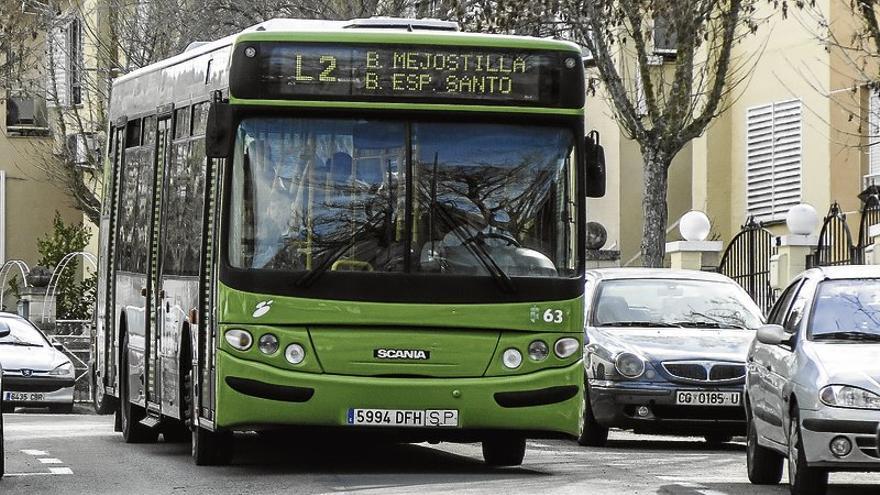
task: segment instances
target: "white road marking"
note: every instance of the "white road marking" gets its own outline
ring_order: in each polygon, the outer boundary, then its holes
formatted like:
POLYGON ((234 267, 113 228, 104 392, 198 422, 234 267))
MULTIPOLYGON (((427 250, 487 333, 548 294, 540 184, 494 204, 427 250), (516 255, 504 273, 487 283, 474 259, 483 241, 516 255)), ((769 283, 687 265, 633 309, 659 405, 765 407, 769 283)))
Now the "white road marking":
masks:
POLYGON ((48 453, 44 451, 38 450, 29 450, 25 449, 27 450, 21 450, 22 453, 33 456, 44 456, 48 455, 48 453))
POLYGON ((73 474, 73 470, 67 467, 51 467, 50 470, 51 474, 56 475, 69 474, 73 474))
POLYGON ((63 463, 60 459, 54 458, 37 458, 39 459, 37 460, 43 464, 63 464, 63 463))

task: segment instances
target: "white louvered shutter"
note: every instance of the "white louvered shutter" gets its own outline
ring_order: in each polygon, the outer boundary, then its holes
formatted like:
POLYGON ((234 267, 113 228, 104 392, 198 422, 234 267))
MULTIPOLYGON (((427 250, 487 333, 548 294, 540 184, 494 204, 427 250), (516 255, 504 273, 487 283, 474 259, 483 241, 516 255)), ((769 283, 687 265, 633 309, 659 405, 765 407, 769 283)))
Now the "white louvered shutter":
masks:
POLYGON ((48 48, 50 64, 48 73, 47 90, 47 104, 51 106, 57 106, 66 107, 69 103, 68 92, 69 86, 67 69, 68 65, 68 49, 67 45, 68 39, 66 29, 68 23, 57 21, 53 27, 48 42, 48 48))
POLYGON ((790 208, 801 202, 802 121, 802 105, 798 99, 750 108, 747 113, 747 214, 755 216, 758 221, 782 220, 790 208))
POLYGON ((868 153, 868 183, 874 182, 880 186, 880 95, 876 92, 878 91, 871 89, 869 99, 868 132, 868 140, 869 144, 868 153))

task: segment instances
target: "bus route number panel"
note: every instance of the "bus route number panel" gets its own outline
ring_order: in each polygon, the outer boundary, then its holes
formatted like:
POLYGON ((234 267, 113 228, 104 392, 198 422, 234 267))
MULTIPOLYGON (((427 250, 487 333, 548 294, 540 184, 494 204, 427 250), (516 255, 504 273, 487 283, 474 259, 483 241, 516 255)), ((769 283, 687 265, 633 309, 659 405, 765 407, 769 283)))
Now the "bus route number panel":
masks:
POLYGON ((405 99, 422 101, 450 100, 565 107, 582 105, 583 91, 572 93, 567 90, 570 84, 575 91, 583 86, 583 73, 579 57, 575 53, 446 46, 350 46, 265 42, 261 43, 242 43, 236 48, 231 77, 231 94, 240 98, 275 99, 311 99, 332 98, 363 101, 405 99))
POLYGON ((378 409, 357 409, 353 408, 348 410, 347 423, 354 426, 380 426, 403 427, 458 427, 458 410, 400 410, 378 409))

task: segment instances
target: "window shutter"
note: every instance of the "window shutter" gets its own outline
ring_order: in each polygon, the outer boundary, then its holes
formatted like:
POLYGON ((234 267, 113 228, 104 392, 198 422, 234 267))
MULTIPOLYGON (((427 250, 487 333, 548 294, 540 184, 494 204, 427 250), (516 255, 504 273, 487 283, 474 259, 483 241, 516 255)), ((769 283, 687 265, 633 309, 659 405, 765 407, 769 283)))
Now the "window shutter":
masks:
POLYGON ((654 19, 653 30, 653 42, 655 54, 670 55, 675 55, 677 52, 677 39, 673 24, 669 19, 662 16, 659 16, 654 19))
POLYGON ((65 107, 69 105, 68 92, 69 85, 67 71, 68 63, 66 23, 59 20, 55 24, 52 29, 48 44, 49 57, 50 63, 49 78, 47 86, 47 104, 51 106, 58 106, 65 107))
POLYGON ((760 221, 778 220, 783 219, 788 210, 801 201, 802 112, 799 99, 750 108, 747 113, 747 212, 760 221))
POLYGON ((880 183, 880 95, 877 90, 871 89, 869 99, 868 132, 868 141, 869 145, 868 152, 868 160, 869 164, 868 171, 868 182, 880 183))

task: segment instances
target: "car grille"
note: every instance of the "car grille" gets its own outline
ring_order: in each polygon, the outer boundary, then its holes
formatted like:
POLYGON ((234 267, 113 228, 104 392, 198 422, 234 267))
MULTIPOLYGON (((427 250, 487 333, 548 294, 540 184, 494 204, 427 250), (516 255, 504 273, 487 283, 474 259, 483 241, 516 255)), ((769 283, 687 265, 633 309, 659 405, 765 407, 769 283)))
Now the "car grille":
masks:
POLYGON ((860 450, 866 455, 875 458, 880 458, 880 448, 878 448, 877 442, 875 438, 869 437, 860 437, 856 439, 856 443, 860 450))
POLYGON ((735 382, 744 380, 745 374, 745 366, 741 364, 706 361, 693 362, 666 362, 662 363, 664 370, 673 378, 682 381, 689 382, 712 383, 720 382, 725 383, 735 382))

